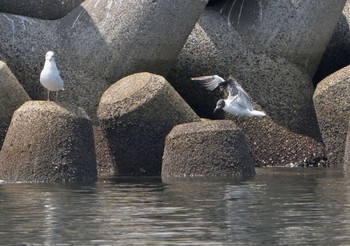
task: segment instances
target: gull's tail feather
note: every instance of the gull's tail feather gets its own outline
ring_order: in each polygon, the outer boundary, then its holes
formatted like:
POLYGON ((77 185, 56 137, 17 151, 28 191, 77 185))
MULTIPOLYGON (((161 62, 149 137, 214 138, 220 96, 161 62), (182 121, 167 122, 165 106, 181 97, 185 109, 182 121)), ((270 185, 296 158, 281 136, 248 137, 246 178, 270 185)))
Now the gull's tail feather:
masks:
POLYGON ((256 116, 261 117, 266 116, 266 113, 262 111, 252 110, 251 112, 251 116, 256 116))

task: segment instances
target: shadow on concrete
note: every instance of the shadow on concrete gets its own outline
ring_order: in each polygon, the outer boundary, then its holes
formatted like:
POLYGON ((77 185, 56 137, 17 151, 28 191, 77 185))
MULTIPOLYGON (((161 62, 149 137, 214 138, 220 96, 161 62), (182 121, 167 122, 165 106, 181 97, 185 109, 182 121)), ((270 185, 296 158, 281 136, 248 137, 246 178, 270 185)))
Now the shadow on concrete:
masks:
POLYGON ((326 77, 340 69, 350 64, 350 44, 349 46, 350 38, 350 28, 346 17, 343 13, 340 18, 327 48, 324 54, 316 72, 313 78, 313 83, 315 85, 326 77))
POLYGON ((12 1, 4 0, 0 0, 0 12, 6 13, 41 19, 50 20, 60 19, 69 13, 73 9, 83 2, 85 0, 47 0, 43 1, 33 0, 10 0, 12 1))

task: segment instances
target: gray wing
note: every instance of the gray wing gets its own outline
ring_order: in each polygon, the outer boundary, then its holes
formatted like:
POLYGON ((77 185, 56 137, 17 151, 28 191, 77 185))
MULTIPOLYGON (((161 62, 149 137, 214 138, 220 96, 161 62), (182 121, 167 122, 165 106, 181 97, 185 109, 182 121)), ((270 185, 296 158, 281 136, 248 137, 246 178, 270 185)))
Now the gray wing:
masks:
POLYGON ((213 75, 209 76, 204 76, 192 78, 190 79, 200 84, 206 88, 207 89, 211 91, 218 87, 220 85, 221 87, 221 83, 225 82, 225 80, 219 76, 217 75, 213 75))
POLYGON ((248 95, 244 90, 236 81, 232 80, 230 80, 229 89, 229 97, 230 97, 235 100, 236 103, 245 108, 251 110, 253 110, 253 108, 248 95))
POLYGON ((57 66, 55 70, 56 71, 53 71, 55 79, 55 82, 54 82, 57 87, 61 90, 64 90, 64 82, 61 76, 60 71, 61 70, 58 70, 57 66))
POLYGON ((229 96, 227 97, 231 98, 235 97, 239 92, 237 85, 237 84, 234 80, 230 79, 225 83, 227 84, 223 84, 222 82, 222 86, 226 87, 227 90, 229 94, 229 96))

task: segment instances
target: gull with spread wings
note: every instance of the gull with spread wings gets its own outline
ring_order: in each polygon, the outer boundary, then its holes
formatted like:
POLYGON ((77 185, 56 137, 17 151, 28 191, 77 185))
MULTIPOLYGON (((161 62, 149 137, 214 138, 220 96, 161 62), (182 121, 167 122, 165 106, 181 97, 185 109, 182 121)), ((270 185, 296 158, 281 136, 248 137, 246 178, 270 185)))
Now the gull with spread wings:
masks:
POLYGON ((226 89, 229 94, 227 99, 219 99, 217 102, 215 110, 214 108, 214 113, 221 109, 231 114, 238 116, 247 116, 245 117, 260 116, 258 117, 266 116, 266 112, 254 110, 251 103, 248 95, 243 89, 236 81, 232 79, 226 80, 217 75, 212 75, 210 76, 204 76, 192 78, 191 79, 205 87, 207 89, 211 91, 218 87, 221 89, 226 89))

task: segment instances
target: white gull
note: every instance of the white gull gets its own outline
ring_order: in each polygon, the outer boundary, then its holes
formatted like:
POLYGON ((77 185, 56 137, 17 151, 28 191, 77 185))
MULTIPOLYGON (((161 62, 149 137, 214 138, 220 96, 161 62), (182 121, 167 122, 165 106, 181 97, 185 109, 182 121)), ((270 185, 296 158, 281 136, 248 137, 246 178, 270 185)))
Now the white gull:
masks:
POLYGON ((245 117, 260 116, 258 117, 266 116, 266 112, 254 110, 251 103, 248 95, 243 89, 236 81, 232 79, 226 80, 217 75, 211 75, 209 76, 204 76, 192 78, 192 80, 197 82, 203 86, 207 89, 212 91, 218 87, 221 89, 227 89, 229 94, 227 99, 219 99, 217 102, 216 108, 214 109, 214 113, 221 109, 231 114, 238 116, 247 116, 245 117))
POLYGON ((43 70, 41 72, 40 77, 40 81, 43 86, 47 89, 48 93, 48 101, 49 99, 50 91, 57 91, 56 98, 59 90, 64 90, 64 83, 60 75, 60 73, 56 65, 55 60, 55 55, 53 51, 48 51, 46 54, 45 58, 45 62, 43 70))

